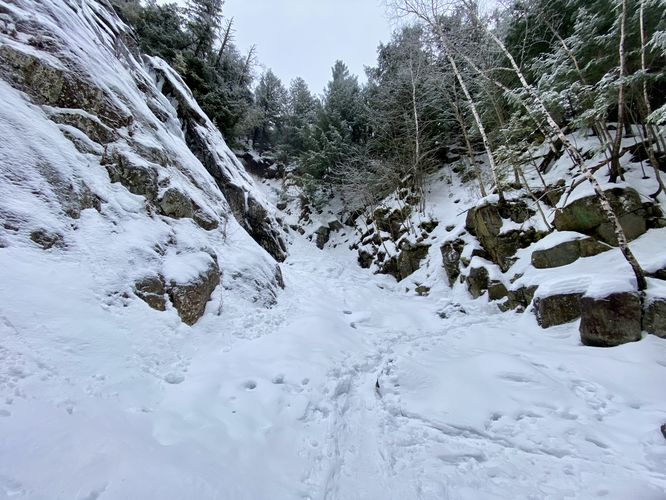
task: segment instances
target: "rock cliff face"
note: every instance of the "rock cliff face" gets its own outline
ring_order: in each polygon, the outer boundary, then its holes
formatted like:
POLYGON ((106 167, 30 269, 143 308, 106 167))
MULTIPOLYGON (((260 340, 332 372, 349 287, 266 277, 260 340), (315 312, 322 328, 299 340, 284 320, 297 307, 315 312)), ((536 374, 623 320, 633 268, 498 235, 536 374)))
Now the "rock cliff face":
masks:
POLYGON ((253 182, 240 161, 227 147, 223 139, 210 120, 199 107, 178 75, 164 61, 151 57, 148 61, 157 79, 157 84, 164 95, 177 104, 178 117, 183 127, 186 143, 216 182, 231 207, 233 215, 245 230, 267 251, 278 261, 283 261, 286 256, 286 246, 278 224, 267 209, 265 202, 254 189, 253 182))
POLYGON ((231 290, 240 273, 257 272, 249 280, 258 290, 280 288, 278 264, 286 255, 286 245, 270 206, 177 74, 162 60, 141 55, 128 28, 120 21, 106 0, 1 0, 0 7, 0 175, 0 248, 5 252, 46 251, 98 266, 98 295, 129 300, 139 297, 156 310, 174 310, 186 324, 196 323, 221 279, 231 290))

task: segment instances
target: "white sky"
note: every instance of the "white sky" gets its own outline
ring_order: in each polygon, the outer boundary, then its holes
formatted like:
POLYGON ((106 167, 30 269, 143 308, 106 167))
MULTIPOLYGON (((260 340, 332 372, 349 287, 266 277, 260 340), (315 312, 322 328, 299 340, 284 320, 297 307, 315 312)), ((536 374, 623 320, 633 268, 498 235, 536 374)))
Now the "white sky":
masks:
POLYGON ((349 67, 351 72, 364 81, 364 66, 373 65, 376 59, 376 48, 380 41, 388 41, 391 29, 383 0, 226 0, 224 11, 225 17, 233 17, 236 28, 236 44, 244 53, 254 43, 257 47, 259 62, 275 72, 287 87, 293 77, 302 76, 315 94, 321 93, 330 77, 330 70, 336 59, 342 59, 349 67))

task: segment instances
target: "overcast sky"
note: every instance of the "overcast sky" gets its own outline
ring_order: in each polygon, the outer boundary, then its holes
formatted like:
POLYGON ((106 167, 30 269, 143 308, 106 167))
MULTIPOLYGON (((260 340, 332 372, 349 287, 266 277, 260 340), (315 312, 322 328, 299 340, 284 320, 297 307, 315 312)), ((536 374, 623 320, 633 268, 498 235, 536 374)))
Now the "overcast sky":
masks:
POLYGON ((302 76, 315 94, 321 93, 330 77, 330 70, 336 59, 342 59, 349 67, 351 72, 357 75, 364 81, 363 66, 373 65, 376 59, 376 49, 379 42, 388 40, 391 32, 390 22, 385 14, 384 0, 226 0, 224 10, 225 17, 234 17, 237 45, 244 53, 251 45, 256 43, 259 63, 271 68, 282 80, 286 87, 295 76, 302 76))

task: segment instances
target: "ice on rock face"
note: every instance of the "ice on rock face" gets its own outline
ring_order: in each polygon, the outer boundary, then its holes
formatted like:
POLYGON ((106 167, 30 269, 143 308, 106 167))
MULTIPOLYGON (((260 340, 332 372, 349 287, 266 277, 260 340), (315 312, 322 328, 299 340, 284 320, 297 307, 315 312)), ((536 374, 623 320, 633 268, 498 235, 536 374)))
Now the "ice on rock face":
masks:
POLYGON ((130 32, 106 1, 19 0, 0 3, 5 17, 12 20, 17 32, 0 32, 0 128, 3 138, 0 148, 0 216, 3 221, 0 236, 3 246, 18 249, 25 246, 70 254, 84 265, 87 259, 100 269, 95 272, 100 295, 109 303, 122 303, 135 282, 152 275, 168 283, 174 276, 179 284, 198 276, 181 276, 201 255, 218 261, 223 275, 227 261, 235 273, 244 259, 243 271, 253 273, 257 286, 273 286, 275 263, 272 257, 285 258, 281 229, 272 216, 273 210, 175 72, 164 61, 140 55, 130 32), (244 192, 249 208, 236 206, 235 191, 244 192), (192 129, 192 121, 196 122, 196 142, 182 130, 192 129), (172 255, 178 255, 183 265, 174 267, 172 255))

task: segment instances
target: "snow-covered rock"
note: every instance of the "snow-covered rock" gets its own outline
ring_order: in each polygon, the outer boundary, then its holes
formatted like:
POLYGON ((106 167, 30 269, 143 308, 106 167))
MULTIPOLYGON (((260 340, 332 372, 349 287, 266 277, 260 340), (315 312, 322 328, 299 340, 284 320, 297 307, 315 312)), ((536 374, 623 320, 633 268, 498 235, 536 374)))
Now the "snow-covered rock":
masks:
POLYGON ((600 296, 594 293, 583 296, 580 303, 581 311, 581 320, 580 327, 581 341, 586 345, 602 347, 612 347, 629 342, 641 340, 641 305, 639 295, 633 291, 616 291, 604 296, 600 296))
MULTIPOLYGON (((140 55, 129 28, 121 22, 106 0, 0 0, 0 11, 5 21, 0 27, 0 205, 3 279, 12 281, 11 262, 20 252, 41 260, 40 251, 79 262, 83 273, 94 273, 98 285, 90 292, 99 297, 123 297, 123 306, 136 293, 158 310, 175 310, 188 325, 199 320, 224 271, 247 273, 258 294, 265 288, 278 289, 276 260, 284 260, 286 248, 272 208, 177 74, 164 61, 140 55), (204 267, 191 263, 206 258, 204 267), (179 279, 196 267, 193 275, 179 279)), ((60 272, 56 258, 51 272, 60 272)))
POLYGON ((186 143, 216 182, 229 204, 236 219, 251 236, 278 261, 283 261, 286 256, 286 247, 281 230, 265 198, 256 188, 252 179, 236 156, 227 146, 221 135, 193 98, 191 93, 177 73, 163 61, 157 58, 146 58, 157 79, 157 84, 161 91, 176 106, 178 117, 182 125, 186 143))

